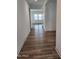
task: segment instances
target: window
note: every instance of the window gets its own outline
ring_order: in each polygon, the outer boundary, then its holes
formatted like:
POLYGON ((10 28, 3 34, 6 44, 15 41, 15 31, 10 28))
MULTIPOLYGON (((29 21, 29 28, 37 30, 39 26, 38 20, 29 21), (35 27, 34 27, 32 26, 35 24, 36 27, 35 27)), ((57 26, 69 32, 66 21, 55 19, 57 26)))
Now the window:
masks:
POLYGON ((42 14, 34 14, 34 20, 43 20, 44 19, 44 15, 42 14))
POLYGON ((36 14, 34 14, 34 20, 38 20, 38 15, 36 14))
POLYGON ((39 14, 39 20, 43 20, 43 18, 42 14, 39 14))

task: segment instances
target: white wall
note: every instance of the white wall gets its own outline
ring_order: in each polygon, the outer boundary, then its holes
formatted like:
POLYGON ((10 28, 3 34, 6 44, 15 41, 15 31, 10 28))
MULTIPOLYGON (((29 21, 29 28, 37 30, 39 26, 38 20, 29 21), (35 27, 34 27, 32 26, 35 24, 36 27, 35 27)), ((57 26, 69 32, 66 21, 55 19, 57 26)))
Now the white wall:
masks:
POLYGON ((29 7, 26 1, 25 3, 25 0, 17 0, 17 55, 19 53, 24 43, 24 42, 26 39, 30 31, 30 27, 29 16, 29 7))
POLYGON ((45 24, 45 4, 42 9, 43 9, 44 16, 43 25, 44 30, 46 31, 45 24))
POLYGON ((58 53, 60 57, 61 55, 61 1, 59 0, 57 0, 57 9, 56 22, 56 50, 58 53))
POLYGON ((45 25, 46 31, 56 31, 56 0, 49 0, 46 5, 45 10, 45 25))

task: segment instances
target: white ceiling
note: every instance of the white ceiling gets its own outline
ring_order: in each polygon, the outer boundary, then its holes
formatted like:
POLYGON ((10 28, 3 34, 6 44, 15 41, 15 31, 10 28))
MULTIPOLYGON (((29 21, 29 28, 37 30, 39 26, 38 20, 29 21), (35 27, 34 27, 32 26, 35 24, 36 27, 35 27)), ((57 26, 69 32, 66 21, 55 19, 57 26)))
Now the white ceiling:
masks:
POLYGON ((36 2, 33 0, 26 0, 28 3, 31 9, 41 9, 47 0, 39 0, 36 2))

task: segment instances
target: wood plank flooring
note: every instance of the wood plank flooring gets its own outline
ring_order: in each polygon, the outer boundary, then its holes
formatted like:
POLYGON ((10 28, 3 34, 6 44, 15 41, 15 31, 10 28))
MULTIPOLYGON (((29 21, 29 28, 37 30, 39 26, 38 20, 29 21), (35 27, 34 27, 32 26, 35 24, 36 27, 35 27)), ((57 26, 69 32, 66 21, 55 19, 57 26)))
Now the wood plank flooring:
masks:
POLYGON ((60 59, 58 55, 55 50, 55 46, 56 36, 56 32, 52 31, 45 32, 42 27, 42 25, 35 25, 31 31, 28 37, 23 46, 23 47, 20 52, 17 58, 18 59, 60 59))

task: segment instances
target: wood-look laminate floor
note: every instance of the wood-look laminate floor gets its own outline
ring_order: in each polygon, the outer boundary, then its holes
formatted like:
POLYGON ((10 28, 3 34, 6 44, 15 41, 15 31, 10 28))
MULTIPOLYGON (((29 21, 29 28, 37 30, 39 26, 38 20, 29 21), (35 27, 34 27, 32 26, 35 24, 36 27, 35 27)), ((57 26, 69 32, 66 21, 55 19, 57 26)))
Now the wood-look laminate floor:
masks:
POLYGON ((55 46, 56 36, 56 32, 52 31, 51 32, 47 32, 43 31, 42 25, 34 25, 34 26, 31 31, 28 37, 23 46, 23 47, 20 52, 17 58, 18 59, 60 59, 58 55, 55 50, 55 46))

